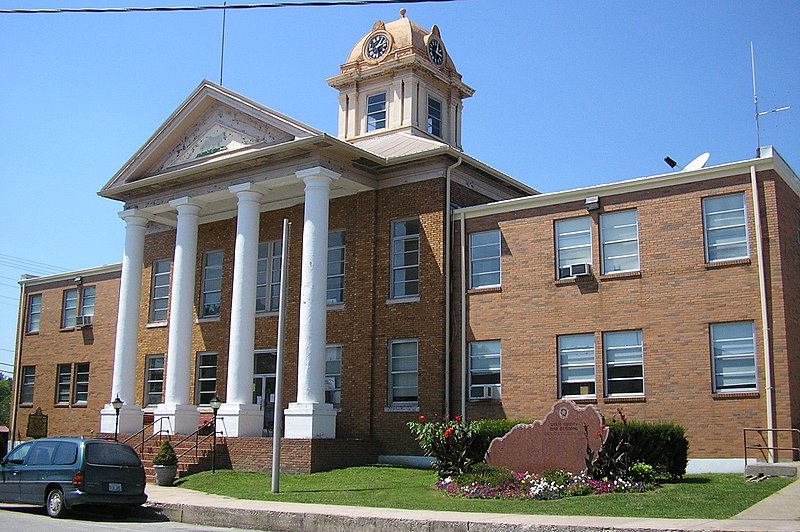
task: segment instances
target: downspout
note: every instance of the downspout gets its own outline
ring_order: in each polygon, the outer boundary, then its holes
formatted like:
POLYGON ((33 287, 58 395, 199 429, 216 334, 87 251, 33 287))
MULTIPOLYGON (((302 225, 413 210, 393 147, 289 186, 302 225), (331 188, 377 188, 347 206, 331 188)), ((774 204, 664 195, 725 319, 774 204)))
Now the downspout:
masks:
POLYGON ((775 462, 774 448, 775 444, 775 436, 773 431, 775 427, 774 414, 774 390, 772 378, 772 351, 769 334, 768 311, 768 306, 766 288, 766 278, 763 251, 763 238, 761 222, 760 205, 755 166, 751 165, 750 169, 756 237, 756 247, 758 258, 759 288, 760 292, 761 313, 764 354, 765 387, 768 443, 769 450, 768 457, 769 462, 775 462))
POLYGON ((465 215, 461 211, 460 224, 460 263, 461 285, 461 384, 461 417, 466 421, 467 366, 466 345, 466 286, 465 245, 465 215))
POLYGON ((451 199, 451 172, 462 163, 463 157, 459 156, 457 161, 446 169, 445 241, 445 351, 444 371, 445 391, 445 419, 450 419, 450 367, 451 345, 451 256, 452 252, 451 247, 452 232, 451 199))
POLYGON ((22 361, 22 346, 24 335, 24 331, 27 324, 24 322, 25 294, 26 285, 24 280, 19 282, 20 286, 20 295, 17 326, 17 338, 15 350, 14 373, 12 377, 14 385, 14 390, 11 398, 10 415, 10 428, 11 432, 10 437, 11 449, 16 441, 18 411, 21 394, 22 372, 21 373, 22 361))

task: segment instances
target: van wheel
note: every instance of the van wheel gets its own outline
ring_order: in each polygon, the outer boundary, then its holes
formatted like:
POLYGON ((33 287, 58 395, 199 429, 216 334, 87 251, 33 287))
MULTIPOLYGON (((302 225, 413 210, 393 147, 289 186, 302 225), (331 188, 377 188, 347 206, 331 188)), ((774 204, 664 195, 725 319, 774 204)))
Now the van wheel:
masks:
POLYGON ((59 488, 54 488, 48 493, 46 501, 46 509, 49 516, 55 518, 61 518, 66 515, 67 511, 64 501, 64 496, 62 492, 59 488))

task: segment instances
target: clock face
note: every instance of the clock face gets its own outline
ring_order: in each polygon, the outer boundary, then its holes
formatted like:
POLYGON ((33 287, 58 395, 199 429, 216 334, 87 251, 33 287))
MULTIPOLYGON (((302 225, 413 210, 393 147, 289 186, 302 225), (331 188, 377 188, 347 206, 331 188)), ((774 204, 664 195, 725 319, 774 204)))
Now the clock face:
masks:
POLYGON ((366 50, 366 55, 371 59, 377 59, 383 56, 388 51, 389 43, 387 35, 380 33, 372 37, 368 43, 366 50))
POLYGON ((441 65, 444 60, 444 52, 443 48, 441 44, 438 40, 434 38, 429 40, 428 46, 428 50, 429 56, 432 62, 437 65, 441 65))

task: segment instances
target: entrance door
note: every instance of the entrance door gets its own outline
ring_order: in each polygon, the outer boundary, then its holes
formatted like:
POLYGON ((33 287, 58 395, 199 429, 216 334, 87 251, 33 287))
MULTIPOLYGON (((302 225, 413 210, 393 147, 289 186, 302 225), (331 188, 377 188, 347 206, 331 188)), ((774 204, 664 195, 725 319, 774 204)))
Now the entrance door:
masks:
POLYGON ((276 351, 255 352, 254 365, 253 388, 253 404, 259 405, 264 415, 263 420, 263 429, 262 434, 265 436, 272 436, 274 429, 275 395, 275 383, 276 351))

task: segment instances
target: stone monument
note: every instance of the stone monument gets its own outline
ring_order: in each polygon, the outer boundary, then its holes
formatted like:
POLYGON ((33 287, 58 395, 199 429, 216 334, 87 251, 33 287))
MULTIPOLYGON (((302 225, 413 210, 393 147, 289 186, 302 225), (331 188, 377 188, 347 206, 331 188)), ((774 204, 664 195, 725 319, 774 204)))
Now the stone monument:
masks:
POLYGON ((608 431, 598 410, 592 405, 580 407, 570 400, 559 400, 542 420, 537 420, 532 424, 519 424, 501 438, 495 438, 490 445, 486 455, 486 462, 493 466, 504 467, 516 472, 540 473, 548 469, 560 469, 578 474, 586 469, 587 448, 592 450, 595 458, 607 437, 608 431))

